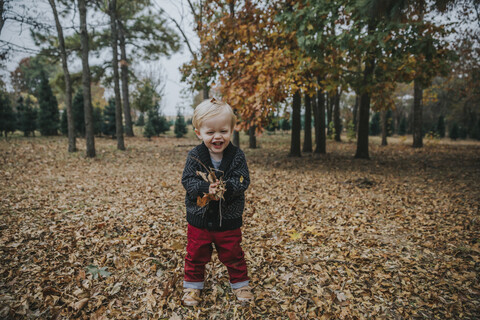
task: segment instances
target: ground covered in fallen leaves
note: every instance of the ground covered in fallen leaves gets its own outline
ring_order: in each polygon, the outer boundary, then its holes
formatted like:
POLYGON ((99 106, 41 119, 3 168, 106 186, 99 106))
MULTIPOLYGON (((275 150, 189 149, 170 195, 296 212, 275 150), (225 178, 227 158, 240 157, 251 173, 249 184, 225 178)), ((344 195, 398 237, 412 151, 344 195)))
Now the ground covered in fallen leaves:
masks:
MULTIPOLYGON (((370 148, 371 160, 354 160, 355 144, 328 142, 327 155, 316 157, 305 155, 300 159, 287 157, 290 136, 278 134, 259 138, 260 149, 250 150, 242 141, 251 173, 251 185, 247 193, 243 243, 256 300, 247 306, 236 302, 229 287, 226 269, 215 255, 207 270, 206 288, 200 307, 188 308, 180 304, 186 237, 186 223, 183 204, 184 192, 180 180, 187 152, 198 142, 192 138, 159 137, 149 141, 141 137, 126 139, 127 151, 115 150, 116 142, 110 139, 96 139, 97 158, 86 160, 84 150, 73 154, 66 152, 67 138, 14 138, 0 143, 0 318, 30 319, 323 319, 479 318, 480 310, 480 215, 480 143, 428 142, 422 150, 412 149, 407 141, 398 139, 386 147, 380 147, 374 139, 370 148)), ((84 149, 84 140, 78 140, 79 147, 84 149)))

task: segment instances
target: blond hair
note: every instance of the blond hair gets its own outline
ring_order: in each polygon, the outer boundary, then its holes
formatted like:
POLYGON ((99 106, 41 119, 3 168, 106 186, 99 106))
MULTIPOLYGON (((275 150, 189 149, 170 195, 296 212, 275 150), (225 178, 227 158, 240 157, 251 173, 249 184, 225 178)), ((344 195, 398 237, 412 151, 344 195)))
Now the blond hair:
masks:
POLYGON ((195 129, 199 129, 204 121, 208 119, 218 115, 224 112, 228 112, 231 116, 231 128, 234 129, 236 122, 236 117, 234 113, 232 108, 226 103, 212 98, 212 99, 203 101, 195 108, 194 113, 192 120, 192 123, 195 129))

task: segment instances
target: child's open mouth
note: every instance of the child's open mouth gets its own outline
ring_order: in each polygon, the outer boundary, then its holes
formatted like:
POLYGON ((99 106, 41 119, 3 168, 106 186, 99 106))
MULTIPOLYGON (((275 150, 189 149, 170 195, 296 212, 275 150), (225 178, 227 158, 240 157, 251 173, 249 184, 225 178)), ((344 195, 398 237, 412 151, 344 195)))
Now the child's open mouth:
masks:
POLYGON ((222 147, 223 143, 224 142, 213 142, 212 144, 214 148, 220 149, 222 147))

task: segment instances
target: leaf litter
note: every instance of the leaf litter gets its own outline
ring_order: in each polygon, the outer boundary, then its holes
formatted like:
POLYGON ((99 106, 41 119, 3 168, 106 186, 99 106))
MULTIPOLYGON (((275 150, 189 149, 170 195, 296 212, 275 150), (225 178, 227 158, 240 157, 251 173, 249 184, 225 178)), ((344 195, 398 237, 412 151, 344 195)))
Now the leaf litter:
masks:
POLYGON ((97 159, 85 159, 83 151, 68 155, 64 138, 13 139, 0 142, 0 188, 1 193, 0 238, 0 318, 159 319, 358 319, 451 318, 476 319, 480 313, 480 252, 479 225, 480 187, 479 144, 436 144, 417 150, 401 144, 392 144, 386 147, 371 145, 372 161, 352 160, 355 145, 349 143, 328 143, 328 155, 295 159, 287 158, 288 136, 262 137, 262 149, 245 149, 251 174, 251 185, 246 195, 243 234, 243 244, 256 300, 246 305, 237 302, 228 285, 228 273, 215 255, 207 268, 206 287, 200 307, 187 308, 180 305, 186 238, 184 191, 179 181, 187 154, 194 140, 185 139, 155 138, 150 142, 142 138, 129 138, 127 152, 115 151, 115 140, 97 139, 97 159))

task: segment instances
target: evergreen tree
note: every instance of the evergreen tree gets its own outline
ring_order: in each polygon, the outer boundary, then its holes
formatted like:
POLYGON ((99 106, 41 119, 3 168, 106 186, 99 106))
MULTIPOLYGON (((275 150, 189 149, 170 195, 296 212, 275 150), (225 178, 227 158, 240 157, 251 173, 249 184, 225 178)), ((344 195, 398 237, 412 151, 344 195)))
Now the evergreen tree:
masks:
POLYGON ((179 113, 178 112, 176 119, 174 127, 174 132, 177 138, 181 138, 182 137, 188 132, 187 126, 183 115, 179 113))
POLYGON ((152 136, 156 135, 156 134, 152 121, 152 117, 148 117, 148 119, 144 127, 144 131, 143 134, 146 138, 147 137, 150 141, 152 136))
POLYGON ((72 110, 74 126, 76 136, 81 137, 85 137, 85 132, 84 109, 84 99, 83 90, 81 87, 76 93, 73 99, 72 106, 72 110))
POLYGON ((150 121, 152 125, 154 131, 156 136, 157 135, 162 134, 170 130, 170 125, 169 123, 163 115, 159 115, 158 107, 154 107, 150 109, 149 109, 147 113, 148 117, 148 121, 150 121))
POLYGON ((370 129, 369 133, 374 136, 378 135, 381 133, 380 118, 380 114, 379 112, 375 112, 370 122, 370 129))
POLYGON ((4 134, 6 138, 9 132, 14 132, 16 128, 15 114, 12 108, 7 92, 0 90, 0 134, 4 134))
POLYGON ((18 126, 19 130, 23 131, 24 136, 29 136, 31 132, 34 137, 35 135, 35 131, 37 128, 37 109, 33 107, 33 102, 28 95, 24 104, 22 98, 19 99, 19 103, 17 109, 19 112, 17 113, 18 117, 18 126))
POLYGON ((472 132, 472 137, 473 139, 480 140, 480 119, 479 119, 476 124, 472 132))
POLYGON ((92 116, 93 118, 93 123, 94 135, 101 135, 102 131, 103 119, 102 113, 102 109, 99 107, 94 107, 92 116))
POLYGON ((387 136, 391 136, 395 131, 393 119, 393 113, 391 109, 388 109, 386 113, 387 121, 387 136))
POLYGON ((407 128, 407 121, 405 117, 402 117, 399 124, 398 130, 398 134, 402 136, 404 136, 406 134, 407 128))
MULTIPOLYGON (((167 121, 166 117, 162 115, 159 115, 158 118, 158 122, 155 128, 157 135, 166 133, 166 132, 170 130, 170 127, 171 125, 169 121, 167 121)), ((185 130, 187 130, 186 128, 185 130)))
POLYGON ((466 139, 468 134, 467 130, 465 126, 459 126, 458 133, 458 137, 461 139, 466 139))
POLYGON ((437 127, 436 126, 436 131, 441 139, 445 137, 445 126, 444 117, 442 116, 440 116, 438 120, 437 127))
POLYGON ((50 84, 49 84, 46 72, 42 71, 40 81, 39 87, 37 93, 37 97, 40 109, 39 115, 38 122, 39 129, 42 135, 46 136, 55 135, 58 133, 59 121, 59 115, 58 104, 56 98, 53 94, 50 84))
POLYGON ((103 134, 110 136, 115 139, 116 129, 116 125, 115 112, 116 108, 115 104, 115 100, 111 99, 109 99, 108 104, 104 110, 103 115, 103 125, 102 130, 103 134))
POLYGON ((63 110, 62 114, 61 112, 60 127, 60 131, 63 135, 67 135, 68 133, 68 126, 67 111, 65 110, 63 110))
POLYGON ((286 118, 283 118, 281 123, 281 127, 283 131, 287 131, 290 130, 291 126, 290 124, 290 120, 286 118))
POLYGON ((459 135, 459 127, 457 123, 453 123, 453 124, 450 129, 449 135, 450 139, 454 140, 458 139, 459 135))
POLYGON ((137 126, 144 126, 145 124, 145 118, 144 113, 141 113, 137 120, 136 125, 137 126))

